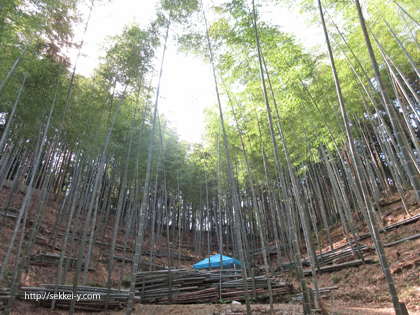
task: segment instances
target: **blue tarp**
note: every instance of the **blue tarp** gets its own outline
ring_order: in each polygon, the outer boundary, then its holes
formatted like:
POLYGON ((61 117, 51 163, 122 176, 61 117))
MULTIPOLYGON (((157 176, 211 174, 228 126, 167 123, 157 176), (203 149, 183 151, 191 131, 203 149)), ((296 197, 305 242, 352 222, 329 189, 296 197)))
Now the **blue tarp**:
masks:
MULTIPOLYGON (((218 255, 211 256, 209 260, 209 258, 207 258, 197 263, 193 266, 193 269, 208 269, 209 267, 209 261, 210 259, 211 268, 220 268, 221 259, 220 254, 216 254, 218 255)), ((223 259, 223 268, 233 268, 234 266, 238 267, 242 266, 241 265, 240 261, 230 257, 222 255, 223 259)))

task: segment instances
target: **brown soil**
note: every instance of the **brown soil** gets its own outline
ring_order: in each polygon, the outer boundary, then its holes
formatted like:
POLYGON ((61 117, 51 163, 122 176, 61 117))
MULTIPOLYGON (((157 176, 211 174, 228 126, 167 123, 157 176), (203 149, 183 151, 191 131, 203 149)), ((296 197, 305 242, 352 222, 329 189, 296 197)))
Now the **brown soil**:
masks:
MULTIPOLYGON (((386 281, 379 263, 346 269, 332 273, 324 273, 317 276, 318 282, 320 287, 338 286, 338 290, 328 293, 325 302, 330 314, 369 314, 376 315, 394 314, 386 281)), ((399 244, 385 249, 400 301, 405 303, 411 315, 420 315, 420 238, 399 244)), ((136 304, 133 314, 245 314, 245 305, 210 305, 206 304, 186 305, 148 305, 136 304)), ((22 286, 38 286, 42 284, 55 282, 56 266, 31 266, 22 278, 22 286)), ((381 235, 383 243, 388 243, 420 233, 420 220, 409 225, 405 225, 381 235)), ((36 306, 35 303, 17 300, 12 314, 67 314, 68 311, 52 310, 36 306)), ((53 228, 59 208, 59 204, 53 201, 49 201, 39 235, 44 238, 48 239, 50 235, 49 231, 53 228)), ((108 274, 106 261, 101 258, 98 263, 95 272, 88 272, 87 285, 92 286, 105 286, 108 274)), ((0 245, 0 261, 3 261, 15 223, 14 219, 6 219, 6 224, 1 228, 2 241, 0 245)), ((275 304, 275 314, 302 314, 302 306, 298 303, 291 304, 275 304)), ((383 225, 389 225, 409 217, 402 208, 383 218, 383 225)), ((334 246, 337 247, 346 243, 345 235, 338 222, 336 227, 332 231, 334 246)), ((194 234, 190 233, 185 241, 187 245, 181 254, 193 256, 194 234)), ((253 314, 268 314, 270 306, 263 304, 253 304, 252 308, 253 314)), ((114 265, 112 279, 115 286, 118 282, 122 265, 116 261, 114 265)), ((172 266, 191 269, 195 261, 182 261, 179 267, 177 258, 172 262, 172 266)), ((96 244, 90 266, 94 267, 98 259, 100 247, 96 244)), ((5 204, 9 189, 3 188, 0 192, 0 206, 5 204)), ((287 273, 286 280, 294 284, 295 288, 299 288, 299 284, 293 273, 287 273)), ((104 242, 110 243, 113 223, 111 222, 105 236, 104 242)), ((367 229, 363 221, 357 221, 359 234, 366 233, 367 229)), ((400 207, 401 201, 382 208, 383 212, 400 207)), ((20 194, 10 207, 19 209, 19 205, 24 195, 20 194)), ((129 278, 131 273, 131 264, 126 264, 124 268, 124 278, 129 278)), ((12 257, 9 263, 8 270, 13 268, 16 251, 16 247, 12 251, 12 257)), ((35 244, 34 255, 43 251, 46 246, 35 244)), ((420 213, 418 205, 413 204, 410 209, 412 215, 420 213)), ((167 264, 167 258, 157 258, 156 264, 167 264)), ((150 248, 150 238, 146 235, 145 246, 146 250, 150 248)), ((117 312, 97 313, 95 314, 126 314, 125 310, 117 312)), ((321 234, 321 244, 328 244, 325 234, 321 234)), ((368 238, 360 243, 373 246, 372 241, 368 238)), ((32 202, 30 215, 36 210, 36 202, 32 202)), ((59 237, 55 245, 60 249, 63 241, 59 237)), ((312 277, 307 277, 307 283, 313 288, 312 277)), ((374 250, 369 257, 378 260, 374 250)), ((160 250, 165 251, 167 247, 161 243, 160 250)), ((123 244, 123 239, 117 239, 117 245, 123 244)), ((329 245, 322 246, 323 251, 329 250, 329 245)), ((50 249, 50 253, 60 254, 59 251, 50 249)), ((67 279, 71 279, 74 274, 71 270, 67 279)), ((408 202, 412 204, 415 198, 411 196, 408 202)), ((103 252, 108 253, 109 247, 105 246, 103 252)), ((161 242, 166 242, 166 237, 161 238, 161 242)), ((207 253, 207 248, 203 247, 203 253, 207 253)), ((122 252, 116 251, 116 255, 120 256, 122 252)), ((276 259, 272 255, 272 264, 276 259)), ((10 282, 10 273, 6 278, 10 282)))
MULTIPOLYGON (((177 314, 182 315, 186 314, 195 315, 235 315, 246 314, 246 305, 216 304, 173 305, 158 305, 136 304, 132 314, 145 315, 162 315, 177 314)), ((362 307, 364 306, 332 305, 326 304, 330 315, 388 315, 395 314, 392 307, 387 308, 381 307, 373 308, 370 306, 362 307)), ((53 310, 41 307, 37 307, 34 303, 21 301, 17 301, 16 305, 11 313, 14 315, 26 314, 53 315, 64 315, 69 313, 65 310, 53 310)), ((303 315, 302 305, 291 304, 274 304, 274 314, 279 315, 303 315)), ((270 314, 270 310, 269 305, 263 304, 251 305, 252 314, 257 315, 270 314)), ((123 310, 121 311, 97 312, 93 313, 83 312, 75 312, 81 315, 90 315, 94 314, 101 315, 123 315, 127 312, 123 310)), ((410 314, 418 314, 416 313, 410 311, 410 314)))
MULTIPOLYGON (((345 269, 331 273, 326 273, 316 276, 320 287, 338 286, 338 290, 331 291, 327 304, 330 310, 335 310, 345 315, 348 309, 353 311, 348 314, 394 314, 387 284, 380 263, 373 264, 345 269), (364 310, 359 313, 356 311, 362 307, 369 307, 371 313, 364 310)), ((394 246, 385 248, 388 261, 400 302, 405 303, 410 314, 420 314, 420 239, 403 242, 394 246)), ((408 225, 403 225, 394 230, 380 234, 383 244, 390 243, 420 233, 420 220, 408 225)), ((382 223, 386 226, 410 217, 402 207, 383 219, 382 223)), ((346 240, 343 230, 339 228, 337 223, 337 227, 332 234, 334 246, 345 244, 346 240)), ((400 207, 402 203, 400 201, 382 208, 383 212, 400 207)), ((357 223, 359 234, 367 233, 367 226, 359 221, 357 223)), ((409 208, 412 216, 420 213, 420 209, 416 203, 409 208)), ((372 240, 368 238, 360 243, 374 247, 372 240)), ((366 257, 380 261, 375 251, 366 257)), ((413 203, 416 198, 412 195, 408 198, 408 203, 413 203)), ((328 244, 327 237, 323 235, 321 243, 328 244)), ((308 277, 308 283, 312 284, 313 280, 308 277)), ((330 249, 327 245, 323 250, 330 249)))

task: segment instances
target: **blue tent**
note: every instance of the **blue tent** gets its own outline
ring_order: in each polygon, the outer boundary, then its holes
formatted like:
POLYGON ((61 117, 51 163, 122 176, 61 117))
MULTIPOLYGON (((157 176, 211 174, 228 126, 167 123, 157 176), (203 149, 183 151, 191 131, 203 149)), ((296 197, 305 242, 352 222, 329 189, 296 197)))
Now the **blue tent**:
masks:
MULTIPOLYGON (((210 259, 211 268, 220 268, 221 258, 221 254, 216 254, 218 255, 211 256, 209 260, 209 258, 207 258, 197 263, 193 266, 193 269, 208 269, 209 267, 209 261, 210 259)), ((222 255, 223 259, 223 268, 233 268, 234 266, 238 267, 242 266, 241 265, 240 261, 230 257, 222 255)))

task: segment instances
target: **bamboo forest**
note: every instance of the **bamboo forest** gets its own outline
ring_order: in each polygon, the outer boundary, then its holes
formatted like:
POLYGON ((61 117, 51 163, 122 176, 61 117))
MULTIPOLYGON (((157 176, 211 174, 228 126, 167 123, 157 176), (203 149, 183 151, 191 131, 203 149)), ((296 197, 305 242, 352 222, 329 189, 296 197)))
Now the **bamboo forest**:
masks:
MULTIPOLYGON (((151 20, 141 23, 127 19, 122 31, 103 40, 100 59, 91 74, 82 74, 78 63, 85 54, 85 36, 91 30, 96 9, 123 0, 0 0, 0 310, 5 314, 395 314, 420 314, 420 1, 408 0, 157 0, 151 20), (203 112, 202 134, 199 141, 184 140, 171 120, 171 115, 160 108, 165 89, 175 82, 162 83, 170 70, 169 47, 207 67, 211 99, 205 95, 195 103, 210 102, 203 112), (272 12, 289 12, 287 18, 303 21, 299 28, 318 31, 320 36, 312 47, 282 26, 287 16, 272 12)), ((172 76, 183 85, 182 73, 172 76)), ((139 11, 148 1, 137 1, 139 11)))

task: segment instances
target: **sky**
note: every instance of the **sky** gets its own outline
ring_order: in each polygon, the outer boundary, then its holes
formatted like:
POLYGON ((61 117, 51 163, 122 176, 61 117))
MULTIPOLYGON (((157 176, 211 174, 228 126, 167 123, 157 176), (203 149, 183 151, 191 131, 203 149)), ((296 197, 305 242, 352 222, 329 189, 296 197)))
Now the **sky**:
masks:
MULTIPOLYGON (((166 116, 177 131, 181 139, 191 142, 200 142, 204 127, 204 109, 217 103, 214 85, 214 81, 210 65, 190 55, 186 56, 185 53, 179 53, 175 43, 170 39, 165 57, 158 110, 166 116)), ((104 53, 100 49, 106 37, 119 34, 127 23, 136 22, 145 28, 155 15, 155 8, 157 0, 113 0, 104 4, 95 5, 90 18, 82 49, 82 54, 77 63, 77 73, 89 76, 98 64, 99 56, 104 53)), ((269 9, 265 9, 262 13, 264 19, 283 26, 283 31, 294 34, 307 48, 311 49, 322 41, 321 33, 319 28, 308 28, 297 14, 275 5, 269 9)), ((76 31, 76 39, 81 40, 85 25, 85 20, 76 31)), ((162 53, 161 49, 157 53, 156 67, 158 72, 162 53)), ((86 21, 89 11, 88 6, 80 7, 86 21)), ((77 53, 73 53, 72 59, 75 63, 77 53)))

